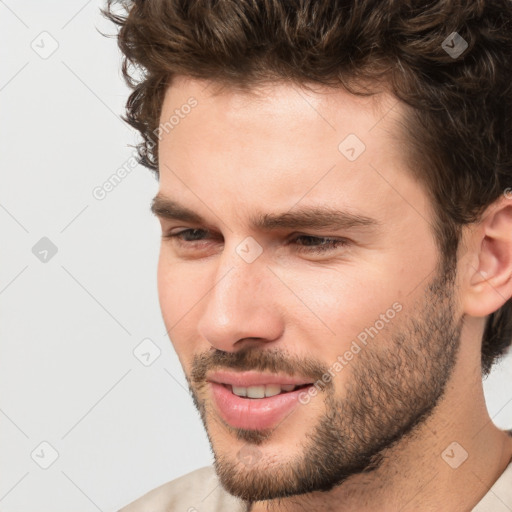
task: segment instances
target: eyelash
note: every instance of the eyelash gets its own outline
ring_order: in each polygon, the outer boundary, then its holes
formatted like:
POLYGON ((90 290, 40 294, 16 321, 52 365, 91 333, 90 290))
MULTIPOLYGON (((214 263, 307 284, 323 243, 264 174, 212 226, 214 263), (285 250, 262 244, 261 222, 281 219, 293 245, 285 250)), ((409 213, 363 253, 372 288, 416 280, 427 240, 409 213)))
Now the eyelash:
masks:
MULTIPOLYGON (((295 241, 299 239, 306 239, 320 241, 327 241, 327 243, 320 245, 315 245, 311 246, 305 245, 298 245, 297 248, 298 252, 323 253, 336 248, 348 245, 348 241, 344 239, 340 239, 325 237, 319 237, 301 234, 296 236, 292 241, 295 241)), ((206 230, 189 228, 173 234, 164 234, 161 238, 170 239, 181 244, 189 244, 195 242, 199 242, 205 239, 191 240, 184 240, 183 236, 187 235, 193 232, 209 233, 206 230)))

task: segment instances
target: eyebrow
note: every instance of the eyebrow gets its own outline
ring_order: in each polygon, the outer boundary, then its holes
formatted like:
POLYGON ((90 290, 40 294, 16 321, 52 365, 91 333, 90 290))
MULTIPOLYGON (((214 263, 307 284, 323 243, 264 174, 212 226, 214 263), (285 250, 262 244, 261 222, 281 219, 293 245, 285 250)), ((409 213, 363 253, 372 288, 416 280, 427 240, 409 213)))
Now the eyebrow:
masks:
MULTIPOLYGON (((306 206, 282 213, 264 213, 251 217, 250 225, 253 230, 268 231, 283 229, 339 229, 362 228, 373 228, 381 224, 378 220, 364 215, 343 211, 320 205, 321 206, 306 206)), ((175 201, 159 193, 153 199, 150 210, 157 217, 162 219, 175 220, 197 224, 210 225, 203 217, 175 201)))

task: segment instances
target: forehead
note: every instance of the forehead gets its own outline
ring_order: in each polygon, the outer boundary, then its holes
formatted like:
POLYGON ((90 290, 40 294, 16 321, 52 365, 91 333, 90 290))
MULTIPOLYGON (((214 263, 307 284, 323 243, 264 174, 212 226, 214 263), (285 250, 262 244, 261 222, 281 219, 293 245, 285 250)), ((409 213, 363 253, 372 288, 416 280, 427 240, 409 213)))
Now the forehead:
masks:
MULTIPOLYGON (((176 77, 166 92, 160 115, 160 129, 159 160, 187 153, 187 158, 199 157, 208 152, 210 158, 226 156, 233 160, 237 149, 243 148, 245 155, 253 157, 263 154, 270 165, 288 162, 294 166, 296 160, 307 162, 312 159, 335 162, 344 156, 343 168, 354 168, 359 153, 372 154, 373 163, 378 164, 376 157, 389 154, 394 150, 392 157, 397 160, 402 157, 401 131, 404 115, 402 103, 384 90, 372 96, 357 96, 339 88, 311 85, 312 89, 285 82, 268 83, 246 90, 184 77, 176 77), (339 144, 347 141, 345 154, 339 144), (356 154, 350 153, 354 142, 356 154)), ((244 168, 250 165, 249 158, 245 159, 244 168)))
POLYGON ((238 86, 180 76, 175 76, 166 91, 159 120, 163 124, 192 98, 196 100, 201 110, 209 115, 216 114, 216 120, 230 121, 234 124, 242 123, 247 125, 259 115, 269 122, 286 122, 290 129, 297 128, 299 124, 309 130, 315 130, 320 119, 324 124, 323 128, 338 131, 349 129, 359 131, 359 136, 372 129, 391 113, 388 121, 399 120, 403 115, 404 105, 383 87, 373 86, 374 94, 365 96, 352 94, 341 87, 334 88, 312 83, 299 85, 291 82, 280 81, 268 82, 242 88, 238 86))
POLYGON ((226 214, 262 210, 262 206, 270 210, 284 210, 298 203, 329 204, 354 210, 363 208, 374 218, 372 213, 385 211, 397 214, 415 204, 427 208, 422 191, 409 172, 404 152, 404 141, 401 131, 404 113, 403 105, 385 90, 371 97, 356 96, 343 90, 316 86, 311 90, 288 83, 268 84, 246 91, 198 80, 178 77, 167 90, 160 117, 162 125, 174 115, 175 121, 167 131, 163 129, 159 149, 161 191, 167 195, 187 199, 187 205, 205 210, 204 205, 216 211, 226 209, 226 214), (196 105, 192 109, 182 107, 192 102, 196 105))

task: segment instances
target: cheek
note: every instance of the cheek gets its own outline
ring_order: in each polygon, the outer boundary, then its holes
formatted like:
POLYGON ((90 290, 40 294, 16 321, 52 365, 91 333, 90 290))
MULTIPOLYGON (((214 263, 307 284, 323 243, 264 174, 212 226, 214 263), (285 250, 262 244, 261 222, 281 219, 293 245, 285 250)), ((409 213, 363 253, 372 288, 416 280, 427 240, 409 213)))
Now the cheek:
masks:
POLYGON ((177 318, 176 311, 176 307, 179 302, 176 298, 179 296, 180 284, 175 273, 170 269, 172 268, 166 261, 161 249, 158 263, 157 272, 157 280, 159 301, 163 317, 168 329, 173 323, 173 318, 177 318))
POLYGON ((319 267, 303 272, 295 272, 282 278, 296 294, 294 301, 299 307, 294 307, 294 318, 288 318, 289 325, 298 325, 303 332, 299 336, 303 337, 306 351, 323 360, 326 365, 334 364, 338 357, 354 347, 353 342, 358 342, 362 348, 366 348, 365 343, 385 343, 389 338, 389 333, 403 308, 403 295, 400 291, 402 277, 383 270, 382 266, 366 267, 347 266, 324 268, 319 267))
POLYGON ((201 265, 193 263, 184 263, 170 256, 164 245, 160 249, 157 271, 158 294, 163 313, 167 319, 176 321, 188 311, 192 309, 194 304, 206 293, 206 286, 201 285, 206 281, 201 278, 201 265), (201 288, 205 288, 204 292, 201 288))
POLYGON ((192 335, 201 313, 201 300, 208 292, 207 280, 201 278, 199 266, 191 265, 182 265, 171 261, 161 252, 158 264, 157 273, 158 295, 162 316, 170 339, 178 351, 179 345, 194 346, 184 341, 192 335))

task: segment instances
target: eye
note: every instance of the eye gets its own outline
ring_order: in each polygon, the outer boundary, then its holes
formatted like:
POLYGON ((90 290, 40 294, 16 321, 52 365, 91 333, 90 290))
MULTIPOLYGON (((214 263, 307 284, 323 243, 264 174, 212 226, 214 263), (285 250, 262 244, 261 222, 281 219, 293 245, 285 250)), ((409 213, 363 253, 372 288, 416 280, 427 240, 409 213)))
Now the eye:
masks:
POLYGON ((297 244, 296 250, 299 252, 322 253, 344 246, 348 245, 348 240, 328 237, 319 237, 308 235, 297 235, 292 241, 292 242, 297 244), (303 243, 297 243, 300 239, 303 243))
MULTIPOLYGON (((349 241, 342 238, 319 237, 310 235, 297 235, 288 243, 294 243, 296 246, 295 250, 298 252, 319 253, 323 253, 348 245, 349 241)), ((203 229, 190 228, 174 233, 168 233, 161 236, 165 239, 170 239, 179 246, 192 248, 195 242, 199 242, 204 241, 209 232, 203 229)))
POLYGON ((182 249, 187 250, 199 249, 208 243, 208 238, 214 238, 207 229, 190 228, 188 229, 184 229, 175 233, 171 233, 163 234, 162 237, 164 240, 168 240, 173 244, 182 249))
POLYGON ((162 238, 169 239, 177 239, 181 241, 188 242, 196 241, 202 239, 202 234, 209 233, 205 230, 199 229, 186 229, 179 232, 173 233, 164 234, 162 238))

